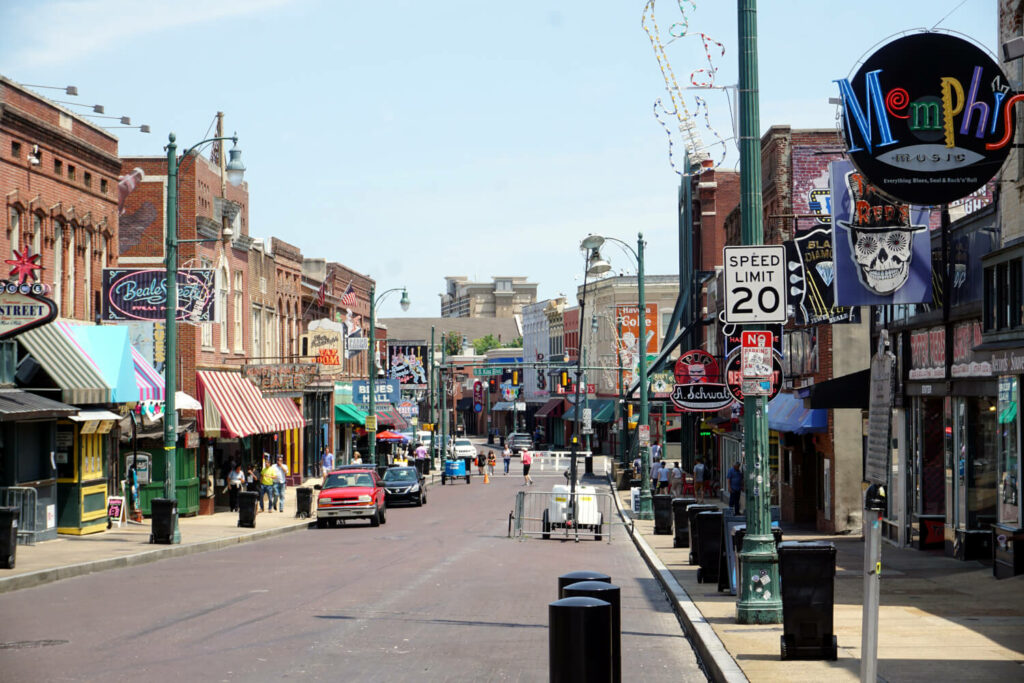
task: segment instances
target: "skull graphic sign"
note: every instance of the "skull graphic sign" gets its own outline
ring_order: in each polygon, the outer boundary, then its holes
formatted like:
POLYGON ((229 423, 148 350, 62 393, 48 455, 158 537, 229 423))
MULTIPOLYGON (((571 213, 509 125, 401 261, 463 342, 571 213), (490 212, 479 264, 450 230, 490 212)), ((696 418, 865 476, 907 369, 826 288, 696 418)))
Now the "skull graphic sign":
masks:
POLYGON ((833 195, 836 303, 843 305, 912 303, 931 300, 929 216, 927 212, 903 203, 895 202, 875 188, 847 162, 834 162, 832 168, 833 195))

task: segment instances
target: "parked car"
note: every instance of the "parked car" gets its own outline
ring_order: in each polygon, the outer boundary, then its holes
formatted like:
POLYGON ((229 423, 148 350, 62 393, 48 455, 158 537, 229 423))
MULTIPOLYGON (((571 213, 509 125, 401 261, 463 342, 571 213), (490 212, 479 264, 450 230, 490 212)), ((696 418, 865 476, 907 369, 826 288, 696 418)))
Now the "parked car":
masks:
POLYGON ((462 457, 466 456, 473 457, 477 457, 477 452, 475 447, 469 439, 462 438, 458 438, 454 440, 453 454, 457 457, 462 457))
POLYGON ((518 454, 526 450, 534 450, 534 443, 531 435, 527 433, 510 433, 506 439, 506 443, 509 447, 513 454, 518 454))
POLYGON ((372 467, 364 466, 362 468, 349 466, 345 469, 332 471, 325 478, 322 485, 314 486, 319 492, 317 503, 317 528, 325 528, 330 524, 338 525, 349 519, 363 518, 369 519, 371 527, 386 523, 385 512, 386 508, 385 485, 372 467))
POLYGON ((427 503, 427 486, 425 478, 415 467, 391 467, 385 473, 383 480, 385 487, 386 504, 390 506, 396 503, 408 503, 419 507, 427 503))

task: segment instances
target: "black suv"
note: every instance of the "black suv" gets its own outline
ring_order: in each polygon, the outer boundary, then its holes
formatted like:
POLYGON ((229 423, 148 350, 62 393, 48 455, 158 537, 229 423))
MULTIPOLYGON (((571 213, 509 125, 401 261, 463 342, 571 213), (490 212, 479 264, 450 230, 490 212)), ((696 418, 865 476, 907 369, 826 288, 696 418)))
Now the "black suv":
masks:
POLYGON ((534 443, 531 435, 526 433, 510 433, 506 439, 506 443, 514 455, 526 450, 534 450, 534 443))

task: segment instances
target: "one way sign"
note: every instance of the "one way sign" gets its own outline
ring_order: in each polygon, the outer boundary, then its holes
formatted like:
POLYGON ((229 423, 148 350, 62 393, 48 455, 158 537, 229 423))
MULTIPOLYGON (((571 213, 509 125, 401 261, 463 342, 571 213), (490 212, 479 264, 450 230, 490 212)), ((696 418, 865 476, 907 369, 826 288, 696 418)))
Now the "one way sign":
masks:
POLYGON ((725 322, 731 324, 760 323, 785 323, 787 319, 785 275, 785 248, 781 245, 758 246, 724 247, 725 304, 725 322))

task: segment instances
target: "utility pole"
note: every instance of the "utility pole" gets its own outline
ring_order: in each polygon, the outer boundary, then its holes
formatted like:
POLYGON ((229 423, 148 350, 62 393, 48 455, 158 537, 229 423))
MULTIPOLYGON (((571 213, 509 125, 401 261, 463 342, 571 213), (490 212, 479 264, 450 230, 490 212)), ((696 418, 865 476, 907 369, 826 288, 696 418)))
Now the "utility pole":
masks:
MULTIPOLYGON (((744 419, 746 531, 740 556, 741 575, 737 578, 739 597, 736 610, 736 622, 768 624, 782 622, 782 606, 779 588, 778 560, 770 527, 770 482, 768 452, 767 402, 765 396, 744 396, 744 419)), ((741 229, 743 246, 763 244, 763 234, 759 108, 756 0, 738 0, 738 28, 740 52, 739 85, 741 195, 741 229)))
POLYGON ((435 327, 431 326, 431 340, 428 355, 428 391, 429 417, 431 426, 430 447, 430 461, 432 467, 433 465, 433 460, 436 454, 435 449, 435 391, 437 382, 434 376, 435 368, 434 356, 435 342, 435 327))
POLYGON ((620 425, 617 433, 618 439, 619 461, 622 466, 626 466, 627 462, 626 439, 625 439, 628 429, 628 420, 626 416, 626 405, 624 399, 624 369, 622 361, 622 350, 621 346, 622 332, 622 318, 618 315, 617 326, 616 355, 616 363, 618 375, 619 401, 619 416, 620 425))

